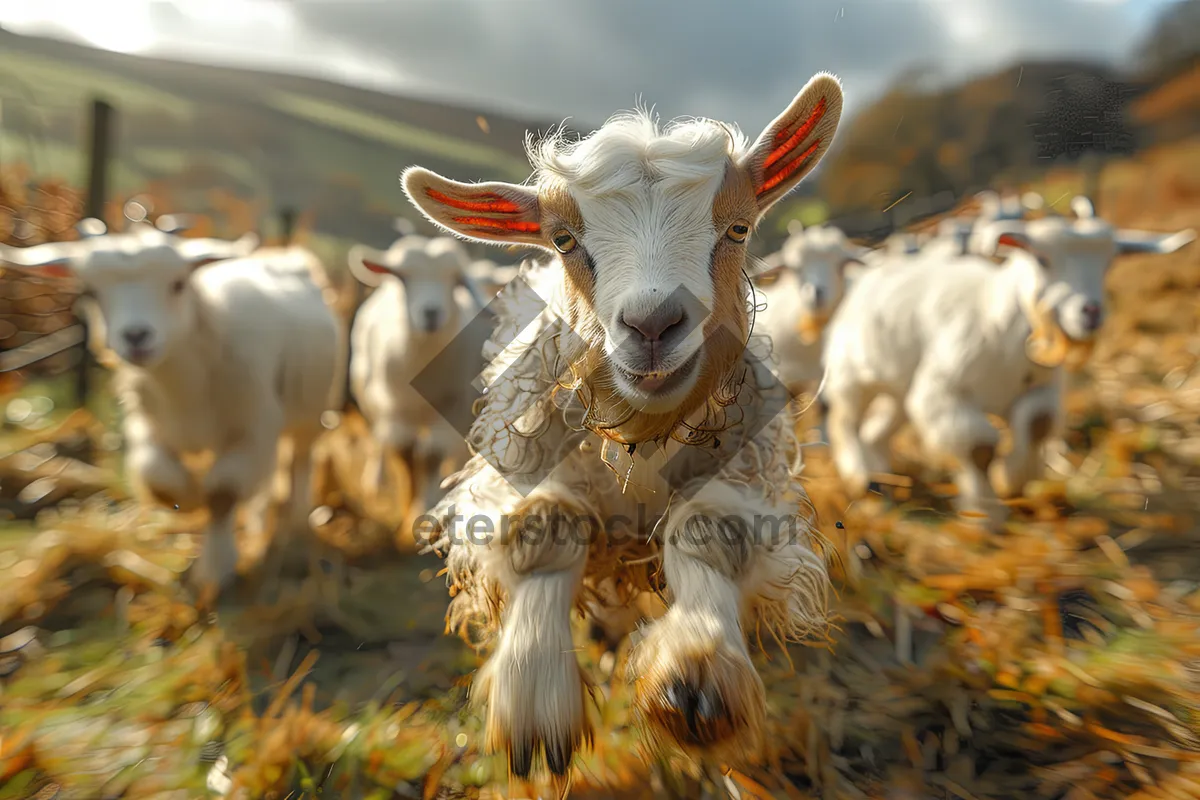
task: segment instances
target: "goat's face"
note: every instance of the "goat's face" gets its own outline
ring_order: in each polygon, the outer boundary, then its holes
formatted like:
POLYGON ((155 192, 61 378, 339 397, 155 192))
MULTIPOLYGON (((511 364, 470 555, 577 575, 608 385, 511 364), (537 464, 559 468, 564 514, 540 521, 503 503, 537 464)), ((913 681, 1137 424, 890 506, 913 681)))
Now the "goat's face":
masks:
POLYGON ((847 267, 854 265, 863 266, 862 253, 847 241, 841 231, 834 227, 822 226, 808 229, 791 237, 785 244, 782 252, 785 263, 800 274, 801 282, 798 294, 798 309, 800 316, 822 322, 830 317, 846 290, 847 267))
POLYGON ((126 233, 92 235, 80 241, 48 244, 23 249, 8 248, 0 257, 49 275, 74 276, 82 283, 92 326, 103 328, 106 347, 127 364, 148 369, 156 366, 185 338, 194 325, 195 311, 191 279, 193 271, 202 264, 248 255, 258 245, 257 237, 251 234, 235 242, 212 239, 180 239, 145 225, 137 225, 126 233))
POLYGON ((493 243, 535 246, 559 257, 569 286, 569 322, 587 350, 588 380, 597 392, 649 415, 686 416, 710 395, 741 359, 748 331, 750 289, 745 278, 746 245, 764 213, 814 168, 828 147, 841 115, 841 87, 831 75, 813 78, 780 116, 750 145, 735 127, 707 120, 676 121, 662 130, 646 113, 615 117, 594 134, 574 143, 556 135, 529 148, 536 179, 533 187, 501 183, 463 184, 414 166, 403 174, 406 195, 432 222, 464 237, 493 243))
POLYGON ((1123 253, 1147 252, 1162 253, 1172 252, 1193 239, 1195 232, 1187 231, 1169 235, 1117 230, 1102 219, 1090 217, 1073 220, 1056 216, 1027 222, 1017 230, 1001 234, 996 242, 1024 250, 1035 258, 1040 268, 1041 297, 1059 327, 1068 338, 1077 342, 1090 342, 1099 332, 1105 316, 1105 276, 1114 258, 1123 253))
POLYGON ((107 345, 122 361, 140 367, 153 368, 179 342, 186 337, 194 322, 193 298, 190 283, 192 268, 171 246, 157 245, 131 253, 119 248, 97 248, 78 272, 103 322, 107 345))
POLYGON ((458 319, 458 307, 454 290, 461 284, 473 289, 467 273, 469 258, 461 243, 447 237, 429 238, 410 235, 397 240, 388 251, 378 251, 358 245, 349 252, 349 263, 353 273, 366 284, 377 285, 382 275, 391 275, 402 282, 406 316, 412 330, 427 334, 437 333, 458 319))

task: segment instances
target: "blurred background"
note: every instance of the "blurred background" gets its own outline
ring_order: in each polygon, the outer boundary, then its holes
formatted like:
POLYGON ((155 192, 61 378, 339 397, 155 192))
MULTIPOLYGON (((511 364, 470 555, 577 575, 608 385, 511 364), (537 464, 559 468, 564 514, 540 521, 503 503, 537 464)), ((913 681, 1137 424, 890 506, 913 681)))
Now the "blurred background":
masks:
MULTIPOLYGON (((968 207, 979 190, 1035 192, 1060 212, 1081 192, 1115 225, 1165 232, 1200 226, 1200 0, 839 0, 681 1, 421 0, 355 2, 264 0, 0 0, 0 242, 20 246, 75 238, 74 223, 93 212, 120 229, 131 200, 146 212, 199 214, 193 235, 233 238, 248 231, 308 245, 323 258, 351 313, 363 294, 346 272, 346 252, 355 242, 386 249, 400 217, 431 233, 402 195, 398 173, 416 163, 460 180, 525 179, 524 137, 560 124, 584 134, 638 102, 664 118, 692 114, 736 123, 754 137, 816 71, 832 71, 843 80, 847 105, 834 146, 814 176, 773 211, 754 252, 777 251, 792 220, 833 223, 870 246, 899 229, 923 230, 968 207)), ((1193 248, 1169 258, 1120 260, 1109 277, 1115 310, 1090 374, 1069 398, 1076 462, 1092 464, 1090 496, 1127 498, 1083 517, 1046 512, 1061 539, 969 557, 978 540, 919 546, 889 518, 858 522, 817 466, 812 490, 854 585, 841 612, 865 642, 927 640, 921 663, 868 643, 855 665, 808 656, 806 681, 768 672, 768 685, 781 693, 778 763, 736 778, 743 797, 1200 797, 1200 777, 1180 766, 1200 758, 1195 621, 1171 616, 1169 636, 1124 606, 1105 624, 1132 629, 1119 646, 1151 660, 1084 681, 1068 669, 1033 620, 1056 615, 1087 585, 1120 584, 1106 602, 1130 603, 1172 588, 1172 601, 1196 603, 1194 502, 1200 458, 1200 261, 1193 248), (1154 569, 1111 551, 1119 532, 1179 537, 1155 552, 1154 569), (1052 694, 1055 679, 1083 693, 1130 694, 1167 711, 1087 711, 1102 700, 1052 694), (1046 679, 1036 689, 1004 677, 1013 642, 1026 642, 1046 679), (926 581, 921 559, 959 571, 960 581, 926 581), (1112 730, 1140 713, 1168 729, 1112 730), (1077 544, 1095 568, 1057 568, 1077 544)), ((145 719, 174 720, 178 702, 153 705, 159 693, 220 709, 221 721, 189 715, 196 750, 180 756, 181 787, 214 762, 244 786, 310 792, 337 768, 348 776, 334 797, 479 797, 496 773, 476 755, 477 723, 461 711, 462 679, 475 662, 441 632, 446 593, 435 562, 357 574, 357 590, 335 602, 310 596, 300 611, 277 609, 232 650, 175 600, 129 591, 149 580, 134 567, 112 568, 101 524, 70 519, 86 495, 123 499, 104 373, 75 345, 0 378, 7 393, 0 462, 0 638, 0 680, 29 620, 58 633, 65 655, 24 684, 0 686, 0 774, 0 797, 101 796, 103 781, 83 782, 92 733, 49 725, 49 714, 82 707, 77 685, 114 657, 115 638, 78 633, 98 618, 145 624, 171 641, 197 630, 178 674, 140 694, 145 719), (289 738, 271 737, 296 670, 322 679, 290 718, 289 738), (30 531, 54 530, 61 537, 28 556, 30 531), (338 633, 311 622, 318 606, 338 633), (45 466, 51 457, 72 459, 70 470, 45 466)), ((7 271, 0 275, 0 354, 72 326, 73 291, 7 271)), ((579 796, 696 796, 695 784, 674 784, 633 757, 625 721, 577 781, 579 796)), ((334 482, 321 525, 353 561, 390 542, 395 520, 365 518, 334 482)), ((103 707, 108 731, 145 759, 146 735, 114 705, 103 707)), ((229 780, 208 776, 193 791, 229 792, 229 780)), ((129 770, 137 759, 116 756, 94 769, 129 770)))

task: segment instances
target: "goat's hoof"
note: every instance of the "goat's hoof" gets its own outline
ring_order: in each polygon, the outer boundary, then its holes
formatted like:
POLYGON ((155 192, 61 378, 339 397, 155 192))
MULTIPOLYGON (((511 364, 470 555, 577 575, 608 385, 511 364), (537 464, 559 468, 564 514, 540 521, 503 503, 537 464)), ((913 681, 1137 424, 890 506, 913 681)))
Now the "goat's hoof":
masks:
POLYGON ((540 750, 544 755, 545 766, 554 777, 563 778, 569 774, 575 752, 589 742, 591 734, 584 711, 584 684, 572 651, 561 654, 533 656, 530 660, 506 659, 498 653, 481 671, 481 688, 486 689, 487 707, 486 743, 489 751, 507 753, 510 773, 523 780, 529 778, 540 750))
POLYGON ((657 647, 658 651, 642 649, 664 643, 665 637, 652 636, 637 646, 652 660, 636 682, 635 689, 637 711, 651 728, 663 734, 686 751, 710 753, 728 750, 748 751, 755 748, 765 719, 765 693, 761 680, 743 649, 720 644, 697 648, 691 642, 685 651, 681 645, 657 647))

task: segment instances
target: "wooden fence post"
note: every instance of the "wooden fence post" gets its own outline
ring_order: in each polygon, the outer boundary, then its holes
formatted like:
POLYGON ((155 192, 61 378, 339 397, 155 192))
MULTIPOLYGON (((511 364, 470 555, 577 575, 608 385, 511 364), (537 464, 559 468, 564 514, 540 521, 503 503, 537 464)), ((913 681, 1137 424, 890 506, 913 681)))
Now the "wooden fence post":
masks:
POLYGON ((297 210, 293 207, 284 207, 280 213, 281 235, 282 243, 284 246, 291 245, 295 230, 295 226, 298 216, 297 210))
MULTIPOLYGON (((91 106, 88 148, 89 168, 85 212, 85 216, 103 219, 108 192, 109 164, 111 156, 112 135, 114 108, 103 99, 94 99, 91 106)), ((90 375, 94 362, 88 344, 90 336, 86 320, 81 317, 77 321, 83 326, 84 336, 81 356, 77 365, 75 386, 77 401, 81 408, 86 406, 90 388, 90 375)))

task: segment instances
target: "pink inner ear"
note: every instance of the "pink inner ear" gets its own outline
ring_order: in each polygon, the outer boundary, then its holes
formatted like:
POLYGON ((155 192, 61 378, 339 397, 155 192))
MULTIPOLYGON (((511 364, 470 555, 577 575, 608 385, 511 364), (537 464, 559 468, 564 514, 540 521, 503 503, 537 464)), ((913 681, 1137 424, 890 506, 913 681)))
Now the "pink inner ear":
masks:
POLYGON ((55 278, 68 278, 72 276, 70 268, 64 263, 53 263, 39 267, 39 271, 45 276, 55 278))
POLYGON ((363 260, 363 265, 371 272, 379 274, 386 274, 390 273, 390 270, 384 266, 375 262, 363 260))

